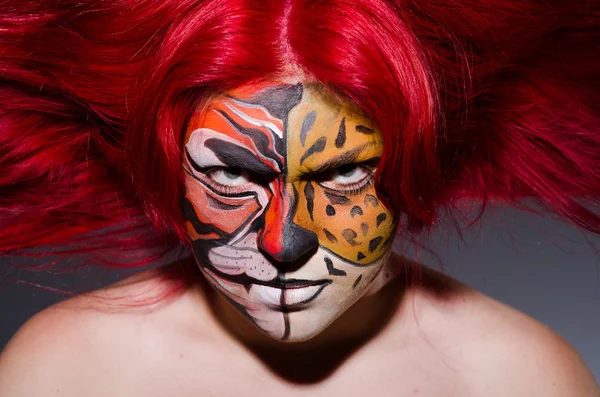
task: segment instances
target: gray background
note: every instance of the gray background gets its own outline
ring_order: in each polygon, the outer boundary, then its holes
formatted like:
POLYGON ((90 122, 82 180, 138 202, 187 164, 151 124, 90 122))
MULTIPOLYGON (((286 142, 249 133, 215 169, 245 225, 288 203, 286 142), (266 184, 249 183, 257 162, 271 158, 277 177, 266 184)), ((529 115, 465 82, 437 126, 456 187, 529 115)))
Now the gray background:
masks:
MULTIPOLYGON (((469 285, 505 303, 522 311, 548 325, 570 342, 582 356, 596 377, 600 380, 600 268, 598 256, 593 247, 600 247, 600 239, 580 232, 569 225, 515 210, 496 209, 488 212, 482 220, 483 226, 472 229, 464 233, 462 243, 453 228, 439 227, 426 242, 437 254, 437 258, 422 249, 418 259, 429 266, 439 269, 469 285)), ((2 348, 19 327, 32 315, 47 306, 62 299, 61 295, 29 285, 13 283, 0 289, 0 348, 2 348)), ((131 272, 123 271, 100 274, 97 270, 85 271, 69 276, 53 276, 46 274, 19 273, 6 267, 8 262, 0 260, 0 276, 10 274, 4 280, 17 279, 36 282, 42 285, 65 289, 91 289, 114 281, 131 272)))

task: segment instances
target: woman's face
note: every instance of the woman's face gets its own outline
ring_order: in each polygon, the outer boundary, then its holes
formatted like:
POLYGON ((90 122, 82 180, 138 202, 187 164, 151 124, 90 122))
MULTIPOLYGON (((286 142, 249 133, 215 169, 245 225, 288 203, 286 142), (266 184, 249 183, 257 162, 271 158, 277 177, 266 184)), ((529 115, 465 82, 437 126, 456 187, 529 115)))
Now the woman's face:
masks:
POLYGON ((182 205, 197 262, 210 283, 259 328, 275 339, 297 341, 313 337, 325 328, 363 294, 380 270, 389 253, 396 226, 396 219, 377 197, 373 184, 373 175, 382 153, 383 142, 375 126, 346 103, 332 97, 319 85, 296 85, 246 86, 215 98, 191 119, 184 140, 185 197, 182 205))

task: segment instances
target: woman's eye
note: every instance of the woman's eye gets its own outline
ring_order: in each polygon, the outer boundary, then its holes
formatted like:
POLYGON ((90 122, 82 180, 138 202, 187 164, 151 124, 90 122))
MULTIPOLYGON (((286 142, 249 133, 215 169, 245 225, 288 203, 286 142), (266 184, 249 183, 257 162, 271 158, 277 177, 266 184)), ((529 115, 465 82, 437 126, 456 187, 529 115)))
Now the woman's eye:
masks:
POLYGON ((199 172, 200 180, 208 187, 216 193, 224 196, 239 195, 250 192, 255 188, 256 183, 256 177, 249 172, 239 168, 227 167, 214 167, 199 172))
POLYGON ((357 164, 351 164, 350 165, 342 166, 336 170, 338 180, 339 179, 349 180, 358 178, 360 179, 366 173, 364 169, 360 168, 357 164))
POLYGON ((250 182, 247 173, 240 169, 232 168, 228 168, 224 169, 217 169, 210 171, 207 175, 211 180, 218 184, 225 186, 238 186, 250 182))
POLYGON ((325 187, 331 189, 349 193, 356 192, 365 187, 372 181, 373 172, 370 168, 359 164, 349 164, 340 167, 328 173, 321 179, 320 183, 325 187))
POLYGON ((332 177, 331 180, 341 184, 350 184, 355 183, 360 181, 369 175, 369 171, 363 166, 355 164, 351 164, 340 167, 332 173, 332 177))

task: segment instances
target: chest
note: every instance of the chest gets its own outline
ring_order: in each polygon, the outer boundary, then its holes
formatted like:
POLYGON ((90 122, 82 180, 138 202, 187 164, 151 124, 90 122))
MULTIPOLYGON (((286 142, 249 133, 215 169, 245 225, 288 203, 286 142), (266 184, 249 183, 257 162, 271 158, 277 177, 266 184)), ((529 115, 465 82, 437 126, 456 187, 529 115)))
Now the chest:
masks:
MULTIPOLYGON (((320 397, 355 396, 400 397, 411 396, 434 397, 444 396, 449 397, 469 395, 468 384, 452 366, 435 356, 425 357, 416 357, 414 352, 407 352, 405 358, 391 352, 373 357, 361 354, 336 362, 327 357, 316 357, 291 366, 281 362, 260 360, 251 356, 206 355, 190 360, 184 358, 174 365, 164 366, 168 371, 147 376, 134 387, 140 396, 148 397, 159 396, 196 397, 203 396, 233 397, 242 396, 279 397, 320 397)), ((288 361, 294 361, 296 357, 290 356, 288 361)))

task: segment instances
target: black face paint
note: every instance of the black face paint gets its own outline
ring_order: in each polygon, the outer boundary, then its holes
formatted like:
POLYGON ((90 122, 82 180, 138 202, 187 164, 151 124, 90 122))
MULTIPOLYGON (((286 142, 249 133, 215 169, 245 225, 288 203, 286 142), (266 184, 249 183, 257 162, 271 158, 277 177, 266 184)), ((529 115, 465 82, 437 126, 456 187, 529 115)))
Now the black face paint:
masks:
POLYGON ((335 268, 331 259, 325 257, 324 260, 326 264, 328 271, 329 274, 335 276, 346 276, 347 274, 345 271, 338 269, 335 268))
POLYGON ((339 131, 335 141, 335 146, 338 148, 342 148, 344 145, 346 141, 346 131, 345 118, 343 118, 340 124, 339 131))

